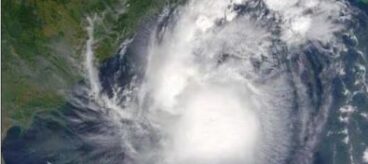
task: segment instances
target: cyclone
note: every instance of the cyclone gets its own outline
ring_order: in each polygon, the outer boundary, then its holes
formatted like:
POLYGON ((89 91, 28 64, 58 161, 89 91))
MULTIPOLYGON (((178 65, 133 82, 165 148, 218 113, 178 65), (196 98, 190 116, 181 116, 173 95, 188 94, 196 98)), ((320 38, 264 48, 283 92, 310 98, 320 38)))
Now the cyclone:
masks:
MULTIPOLYGON (((93 40, 93 26, 87 28, 90 36, 86 46, 86 64, 87 79, 85 83, 76 86, 66 106, 73 110, 63 113, 63 118, 69 121, 67 125, 76 137, 71 137, 77 146, 63 148, 59 151, 76 152, 83 158, 74 159, 72 154, 67 160, 59 156, 56 161, 73 161, 79 163, 144 164, 313 164, 324 136, 338 134, 325 129, 336 108, 343 106, 343 121, 348 119, 345 114, 355 110, 340 102, 342 95, 346 95, 347 90, 339 91, 340 82, 350 67, 344 59, 348 53, 353 53, 365 61, 357 47, 358 42, 352 29, 359 26, 355 18, 359 12, 346 1, 340 0, 189 0, 175 7, 169 6, 157 16, 144 22, 134 37, 125 41, 120 48, 118 55, 97 68, 93 64, 92 44, 93 40)), ((355 83, 366 89, 365 79, 355 83)))
MULTIPOLYGON (((342 10, 344 6, 334 2, 323 1, 314 3, 327 3, 336 7, 325 13, 317 13, 326 18, 320 27, 311 27, 311 21, 320 21, 313 12, 309 14, 302 14, 308 9, 317 11, 325 9, 303 1, 299 2, 295 1, 282 2, 270 0, 266 1, 190 1, 183 7, 176 10, 168 16, 167 24, 163 25, 154 36, 148 49, 148 60, 143 86, 146 99, 151 100, 146 114, 163 136, 162 144, 157 150, 161 160, 157 163, 199 163, 203 164, 224 163, 285 163, 297 144, 298 130, 304 131, 303 114, 313 108, 310 104, 302 104, 298 101, 308 101, 308 97, 298 95, 300 90, 305 89, 286 63, 288 56, 283 49, 297 49, 308 41, 314 40, 323 43, 335 40, 332 31, 324 33, 312 28, 327 28, 333 24, 334 18, 338 21, 339 17, 327 18, 336 14, 332 10, 342 10), (282 9, 288 7, 295 9, 292 13, 285 13, 282 9)), ((312 137, 319 134, 317 130, 308 135, 303 137, 312 137)), ((336 24, 337 31, 340 25, 336 24)))

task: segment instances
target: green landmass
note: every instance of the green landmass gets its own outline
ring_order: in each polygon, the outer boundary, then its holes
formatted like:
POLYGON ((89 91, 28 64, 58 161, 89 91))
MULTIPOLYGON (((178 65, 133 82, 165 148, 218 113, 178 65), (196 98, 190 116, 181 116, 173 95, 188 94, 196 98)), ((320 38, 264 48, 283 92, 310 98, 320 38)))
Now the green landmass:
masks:
POLYGON ((2 46, 1 52, 2 56, 1 60, 2 64, 2 103, 1 107, 2 113, 2 135, 10 127, 14 125, 20 126, 24 128, 28 127, 35 113, 52 110, 56 109, 65 103, 65 97, 72 86, 77 82, 82 80, 81 65, 83 58, 84 45, 87 38, 86 29, 88 16, 98 18, 95 23, 95 35, 97 42, 95 46, 95 52, 98 63, 102 62, 113 55, 117 50, 121 42, 128 37, 132 36, 140 22, 143 18, 158 13, 167 4, 172 3, 176 0, 62 0, 3 0, 1 5, 2 9, 2 38, 1 42, 2 46))

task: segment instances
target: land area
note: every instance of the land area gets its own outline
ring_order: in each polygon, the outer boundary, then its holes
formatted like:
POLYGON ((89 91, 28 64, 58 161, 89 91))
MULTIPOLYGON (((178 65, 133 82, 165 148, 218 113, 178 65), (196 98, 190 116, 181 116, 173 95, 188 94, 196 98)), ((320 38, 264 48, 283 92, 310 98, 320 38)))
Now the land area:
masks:
POLYGON ((87 17, 95 17, 95 33, 96 43, 94 47, 98 65, 116 53, 122 41, 134 35, 135 30, 143 18, 151 16, 160 12, 164 6, 174 3, 175 0, 3 0, 1 6, 2 23, 1 58, 2 83, 1 87, 2 95, 1 114, 2 120, 2 138, 6 133, 7 129, 12 126, 19 126, 25 129, 31 124, 34 115, 38 113, 57 109, 65 103, 69 90, 79 81, 83 80, 83 54, 85 43, 87 39, 87 17))

